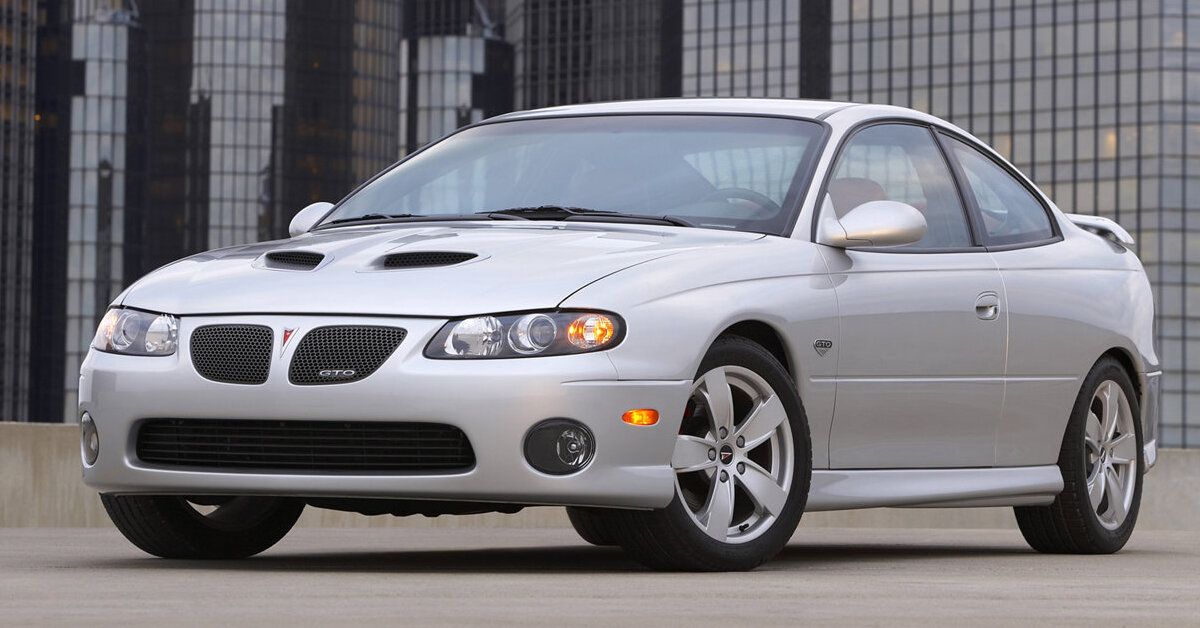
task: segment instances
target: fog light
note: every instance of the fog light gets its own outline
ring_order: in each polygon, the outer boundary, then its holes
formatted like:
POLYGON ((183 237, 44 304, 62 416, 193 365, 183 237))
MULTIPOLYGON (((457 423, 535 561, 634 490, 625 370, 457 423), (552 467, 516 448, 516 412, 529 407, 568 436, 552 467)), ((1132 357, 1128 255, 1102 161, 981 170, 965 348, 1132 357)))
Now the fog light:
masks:
POLYGON ((525 457, 531 466, 542 472, 555 475, 563 475, 577 472, 589 464, 595 452, 595 441, 589 429, 579 422, 568 419, 549 419, 534 426, 526 435, 524 447, 525 457))
POLYGON ((637 426, 651 426, 656 424, 659 419, 659 414, 657 410, 651 409, 634 409, 628 411, 623 414, 622 419, 626 423, 637 426))
POLYGON ((97 429, 93 419, 86 411, 82 416, 80 421, 81 455, 85 464, 89 466, 93 465, 96 461, 98 457, 99 442, 97 429))

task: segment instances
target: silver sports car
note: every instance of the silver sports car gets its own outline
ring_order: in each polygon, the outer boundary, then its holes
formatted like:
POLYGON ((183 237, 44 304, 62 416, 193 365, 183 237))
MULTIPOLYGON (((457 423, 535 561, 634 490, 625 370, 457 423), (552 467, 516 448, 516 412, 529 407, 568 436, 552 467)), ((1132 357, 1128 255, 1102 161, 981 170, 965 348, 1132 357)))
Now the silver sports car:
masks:
POLYGON ((103 318, 80 376, 83 474, 124 536, 147 553, 170 558, 248 557, 273 545, 292 527, 304 506, 393 515, 513 512, 527 506, 564 506, 584 540, 626 548, 634 558, 660 569, 743 570, 764 562, 784 547, 805 511, 914 506, 1012 506, 1028 544, 1042 552, 1107 553, 1122 548, 1136 523, 1143 473, 1154 464, 1160 363, 1153 346, 1153 298, 1128 232, 1104 218, 1063 213, 1023 175, 973 136, 935 117, 897 107, 791 100, 677 99, 559 107, 500 116, 460 130, 397 163, 336 204, 316 203, 295 215, 289 239, 213 250, 162 267, 125 290, 103 318))

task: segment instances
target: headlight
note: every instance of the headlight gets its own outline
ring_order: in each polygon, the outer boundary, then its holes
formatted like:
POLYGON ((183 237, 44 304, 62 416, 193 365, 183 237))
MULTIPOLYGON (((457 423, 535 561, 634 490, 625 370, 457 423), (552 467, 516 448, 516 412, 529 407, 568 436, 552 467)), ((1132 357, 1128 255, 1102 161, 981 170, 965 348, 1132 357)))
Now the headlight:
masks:
POLYGON ((624 334, 623 321, 615 314, 596 312, 569 312, 551 311, 520 314, 479 316, 450 321, 436 334, 425 349, 426 357, 440 359, 505 358, 560 355, 587 352, 611 348, 620 342, 624 334))
POLYGON ((173 316, 165 314, 157 314, 128 309, 115 308, 109 310, 101 322, 92 343, 93 348, 102 351, 130 355, 153 356, 167 356, 175 353, 178 339, 178 320, 173 316))

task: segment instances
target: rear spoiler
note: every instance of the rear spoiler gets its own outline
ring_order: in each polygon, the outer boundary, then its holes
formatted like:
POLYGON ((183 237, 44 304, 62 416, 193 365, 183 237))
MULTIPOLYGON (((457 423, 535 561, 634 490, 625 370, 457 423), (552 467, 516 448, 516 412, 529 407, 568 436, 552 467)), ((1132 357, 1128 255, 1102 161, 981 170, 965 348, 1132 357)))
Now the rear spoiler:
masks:
POLYGON ((1124 246, 1132 246, 1135 242, 1134 238, 1123 228, 1113 220, 1099 216, 1075 214, 1066 214, 1067 218, 1076 225, 1103 237, 1107 237, 1124 246))

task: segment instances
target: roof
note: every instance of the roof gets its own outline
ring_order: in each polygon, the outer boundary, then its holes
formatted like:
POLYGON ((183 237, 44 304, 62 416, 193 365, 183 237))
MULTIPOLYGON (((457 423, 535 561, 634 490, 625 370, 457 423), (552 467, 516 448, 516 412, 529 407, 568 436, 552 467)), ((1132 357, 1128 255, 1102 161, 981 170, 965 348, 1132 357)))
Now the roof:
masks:
POLYGON ((566 105, 511 113, 492 119, 514 119, 547 116, 572 115, 592 115, 622 113, 693 113, 775 115, 803 118, 818 118, 837 110, 856 105, 852 103, 822 100, 779 99, 763 98, 669 98, 566 105))

